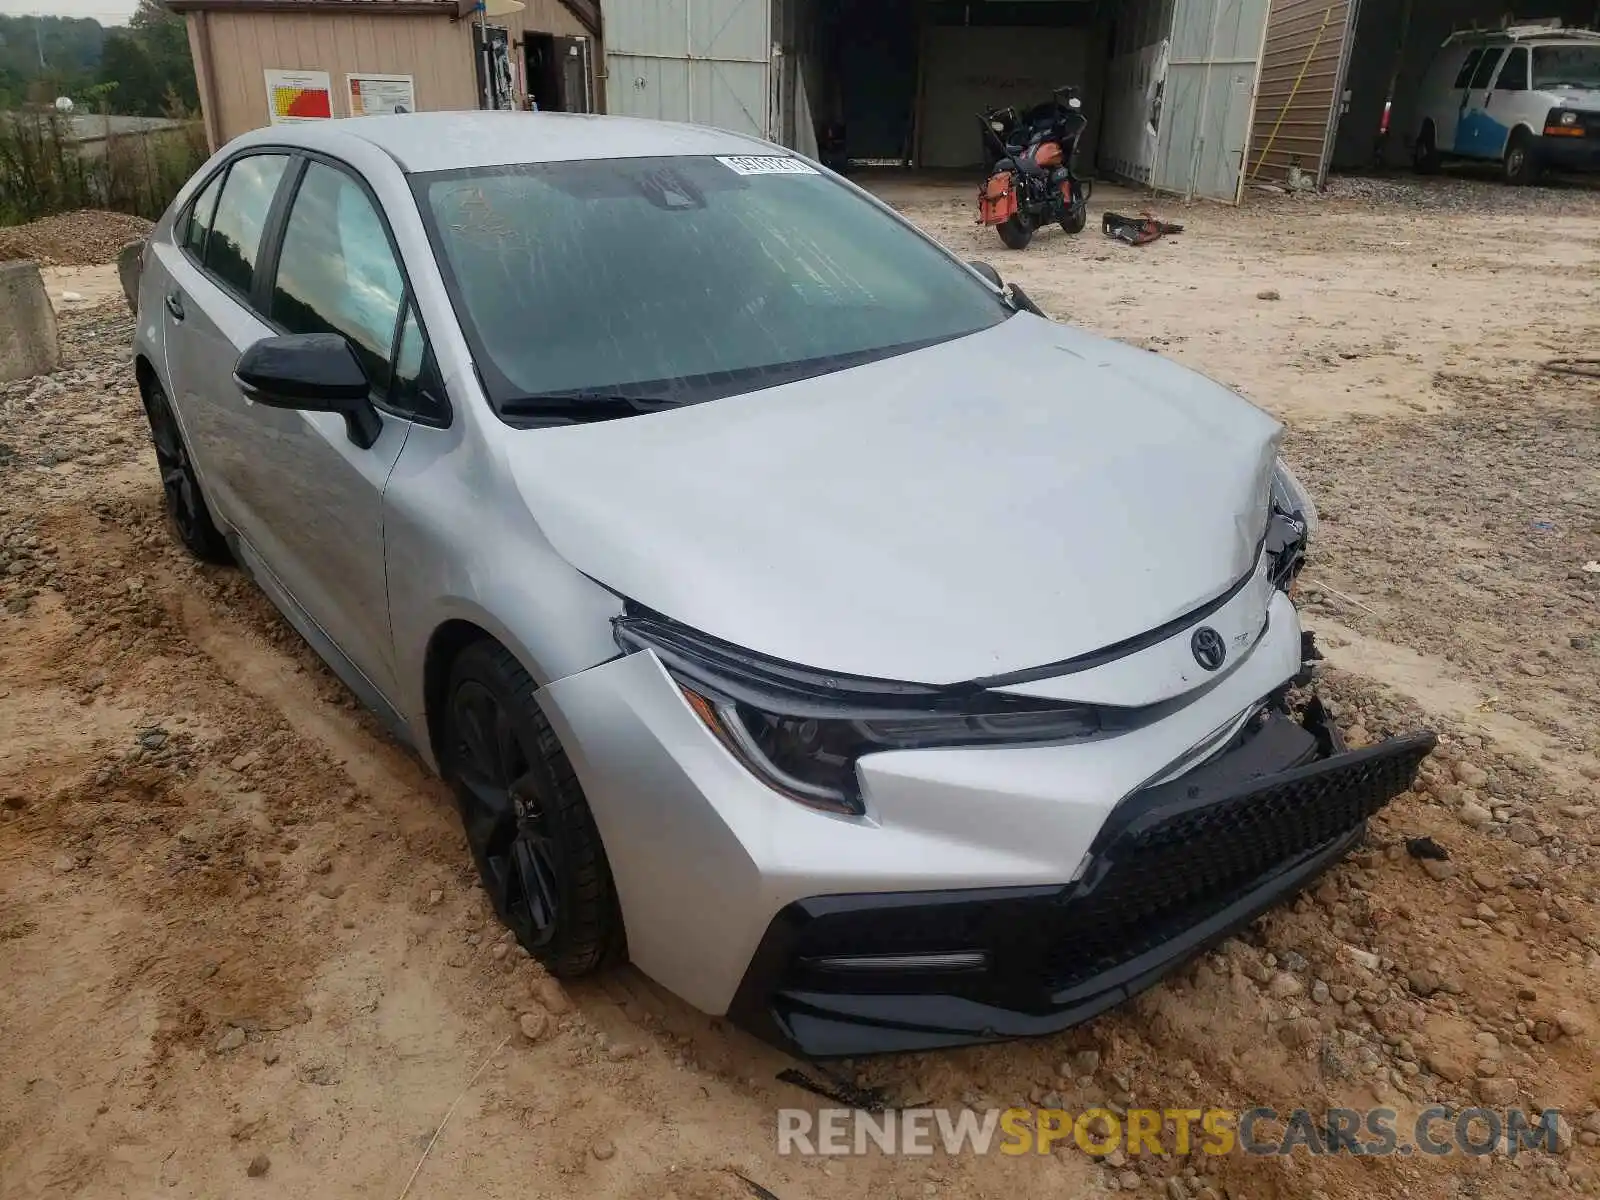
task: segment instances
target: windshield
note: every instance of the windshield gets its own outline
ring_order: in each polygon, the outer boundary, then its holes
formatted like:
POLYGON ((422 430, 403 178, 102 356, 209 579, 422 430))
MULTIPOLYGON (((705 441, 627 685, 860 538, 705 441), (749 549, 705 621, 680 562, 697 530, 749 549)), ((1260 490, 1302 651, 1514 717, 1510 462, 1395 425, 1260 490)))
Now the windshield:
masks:
POLYGON ((530 398, 565 396, 567 416, 577 405, 629 398, 679 404, 757 389, 970 334, 1004 320, 1012 311, 989 289, 932 244, 847 188, 796 159, 777 157, 674 157, 533 164, 419 175, 414 185, 456 308, 491 399, 501 411, 530 408, 530 398))
POLYGON ((1533 48, 1533 88, 1538 89, 1557 87, 1594 88, 1600 89, 1600 45, 1572 45, 1568 46, 1541 46, 1533 48))

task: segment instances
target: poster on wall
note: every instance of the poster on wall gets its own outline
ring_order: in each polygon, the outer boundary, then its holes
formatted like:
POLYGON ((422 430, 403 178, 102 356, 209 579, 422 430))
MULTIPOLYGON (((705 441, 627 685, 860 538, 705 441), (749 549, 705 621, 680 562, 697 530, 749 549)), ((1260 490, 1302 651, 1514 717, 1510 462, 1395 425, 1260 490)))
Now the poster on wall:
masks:
POLYGON ((347 75, 351 116, 409 113, 416 111, 414 75, 361 73, 347 75))
POLYGON ((264 72, 269 103, 269 120, 272 125, 287 124, 329 119, 333 117, 330 76, 327 72, 267 69, 264 72))

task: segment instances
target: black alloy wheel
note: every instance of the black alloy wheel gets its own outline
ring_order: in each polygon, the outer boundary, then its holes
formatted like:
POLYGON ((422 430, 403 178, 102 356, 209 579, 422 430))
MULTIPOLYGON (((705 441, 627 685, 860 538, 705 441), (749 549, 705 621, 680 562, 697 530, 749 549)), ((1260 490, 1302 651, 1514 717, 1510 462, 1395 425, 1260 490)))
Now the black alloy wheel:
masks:
POLYGON ((455 791, 469 848, 496 913, 521 944, 557 976, 581 975, 599 967, 621 948, 621 921, 608 866, 585 798, 555 734, 533 697, 537 687, 515 659, 495 642, 483 641, 464 649, 454 665, 445 716, 444 774, 455 791))
POLYGON ((143 397, 156 454, 167 515, 180 542, 197 558, 214 563, 227 563, 232 561, 226 541, 213 522, 189 453, 167 397, 160 385, 152 380, 143 387, 143 397))

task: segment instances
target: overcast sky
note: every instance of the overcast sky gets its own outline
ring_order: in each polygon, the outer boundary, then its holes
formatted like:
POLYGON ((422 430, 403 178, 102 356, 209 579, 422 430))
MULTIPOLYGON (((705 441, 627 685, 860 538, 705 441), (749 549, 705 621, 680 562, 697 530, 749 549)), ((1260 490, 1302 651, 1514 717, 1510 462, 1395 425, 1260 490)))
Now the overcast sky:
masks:
POLYGON ((92 17, 106 25, 124 23, 136 7, 136 0, 0 0, 0 14, 12 15, 29 14, 75 17, 92 17))

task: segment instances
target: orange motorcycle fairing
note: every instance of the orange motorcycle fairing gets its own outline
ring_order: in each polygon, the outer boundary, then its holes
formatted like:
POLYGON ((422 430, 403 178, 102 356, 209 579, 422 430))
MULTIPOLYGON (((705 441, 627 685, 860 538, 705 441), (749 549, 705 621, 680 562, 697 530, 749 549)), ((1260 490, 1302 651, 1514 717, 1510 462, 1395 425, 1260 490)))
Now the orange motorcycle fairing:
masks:
POLYGON ((1032 155, 1034 163, 1040 168, 1050 168, 1060 165, 1063 160, 1062 148, 1058 142, 1045 142, 1038 146, 1032 155))

